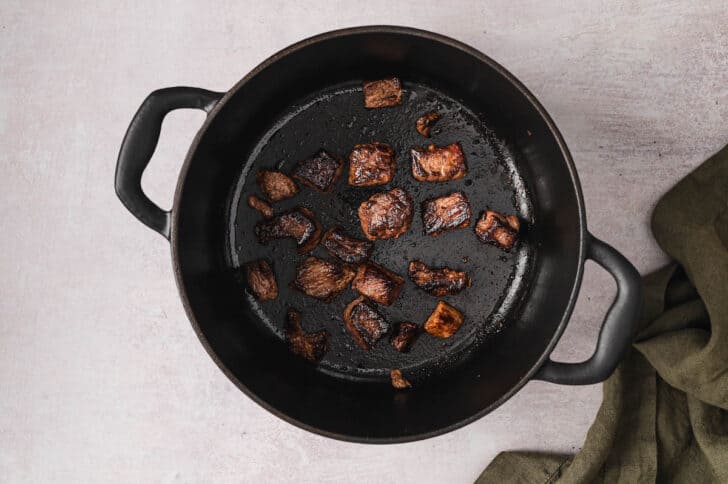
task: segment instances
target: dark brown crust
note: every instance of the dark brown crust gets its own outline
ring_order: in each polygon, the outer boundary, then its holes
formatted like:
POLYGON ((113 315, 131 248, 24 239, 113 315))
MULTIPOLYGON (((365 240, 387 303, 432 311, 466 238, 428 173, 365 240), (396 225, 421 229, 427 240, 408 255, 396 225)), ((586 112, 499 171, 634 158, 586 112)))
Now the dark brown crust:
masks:
POLYGON ((402 188, 395 188, 389 191, 376 193, 359 205, 358 213, 362 229, 368 239, 372 240, 396 238, 407 232, 411 224, 413 216, 413 203, 411 197, 402 188))
POLYGON ((364 296, 380 304, 387 305, 391 305, 398 297, 404 285, 404 279, 397 274, 379 265, 370 262, 370 263, 360 265, 352 282, 352 288, 364 296))
POLYGON ((299 162, 294 168, 292 172, 292 177, 304 184, 320 192, 329 193, 332 191, 343 171, 344 163, 340 158, 331 154, 324 150, 320 150, 312 156, 299 162))
POLYGON ((297 268, 295 278, 291 283, 291 287, 301 291, 307 295, 325 302, 329 302, 343 292, 354 277, 355 273, 354 269, 347 265, 310 256, 300 263, 297 268))
POLYGON ((401 370, 397 369, 392 369, 390 373, 390 377, 392 386, 396 389, 406 389, 412 387, 411 383, 403 376, 401 370))
POLYGON ((400 80, 396 77, 366 82, 363 83, 364 103, 365 107, 370 109, 400 105, 402 98, 402 89, 400 80))
POLYGON ((318 243, 321 233, 321 225, 315 218, 314 214, 308 209, 304 207, 298 207, 282 213, 270 219, 264 220, 257 223, 255 229, 256 235, 260 243, 266 245, 273 240, 285 238, 290 238, 296 241, 299 254, 304 254, 312 250, 318 243))
POLYGON ((390 340, 391 345, 399 352, 408 352, 410 348, 420 333, 420 327, 416 324, 409 322, 400 322, 390 340))
POLYGON ((359 264, 367 260, 371 255, 373 248, 372 242, 355 238, 348 235, 340 227, 336 226, 325 232, 321 240, 321 245, 326 249, 328 253, 344 262, 352 264, 359 264))
POLYGON ((469 226, 472 214, 471 206, 465 194, 461 190, 448 195, 428 200, 422 203, 421 209, 423 224, 423 228, 425 235, 438 236, 444 232, 469 226))
POLYGON ((260 198, 255 195, 250 195, 248 198, 248 204, 252 209, 256 210, 262 214, 264 218, 268 219, 273 216, 273 210, 270 204, 264 200, 260 198))
POLYGON ((442 117, 439 113, 435 111, 431 111, 421 116, 416 122, 416 129, 422 136, 430 138, 430 133, 431 127, 442 117))
POLYGON ((461 326, 464 320, 463 314, 453 307, 443 301, 439 301, 435 309, 428 318, 424 325, 425 331, 434 336, 440 338, 448 338, 455 334, 461 326))
POLYGON ((419 181, 428 182, 441 182, 460 179, 464 177, 467 173, 467 166, 464 155, 459 143, 455 143, 446 146, 438 147, 431 144, 426 149, 418 148, 414 148, 410 151, 411 159, 411 168, 414 178, 419 181))
POLYGON ((290 350, 295 354, 313 363, 320 361, 328 349, 328 342, 329 334, 327 330, 306 333, 301 324, 301 314, 297 311, 290 309, 287 312, 287 319, 285 329, 285 337, 290 350))
POLYGON ((256 176, 256 181, 267 199, 272 202, 276 202, 282 200, 293 197, 298 191, 296 184, 289 176, 279 171, 271 170, 260 170, 256 176))
POLYGON ((349 159, 350 162, 349 167, 348 184, 360 187, 382 185, 390 182, 394 177, 396 170, 396 155, 393 149, 385 143, 373 142, 374 143, 361 144, 355 145, 350 154, 349 159))
POLYGON ((246 266, 246 274, 247 286, 256 299, 263 301, 270 301, 276 299, 278 295, 278 288, 275 275, 268 262, 264 258, 249 262, 246 266))
POLYGON ((410 262, 408 269, 409 276, 413 283, 430 294, 436 296, 444 296, 457 294, 466 288, 471 286, 471 278, 466 272, 454 270, 447 268, 441 268, 437 269, 429 267, 421 261, 414 260, 410 262))
POLYGON ((346 328, 351 335, 358 346, 365 350, 369 350, 373 346, 386 334, 389 329, 389 324, 376 310, 367 300, 364 296, 361 296, 347 305, 343 313, 346 328))
POLYGON ((505 251, 510 251, 517 241, 520 228, 520 220, 514 215, 505 216, 495 211, 485 210, 481 215, 475 227, 475 231, 480 241, 496 246, 505 251))

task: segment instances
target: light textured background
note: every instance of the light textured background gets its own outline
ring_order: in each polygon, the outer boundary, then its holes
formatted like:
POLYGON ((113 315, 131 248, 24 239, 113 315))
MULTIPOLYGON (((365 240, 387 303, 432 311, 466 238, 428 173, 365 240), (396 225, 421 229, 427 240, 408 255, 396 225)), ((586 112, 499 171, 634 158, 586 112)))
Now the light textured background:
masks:
MULTIPOLYGON (((648 231, 649 214, 659 195, 728 140, 728 4, 724 1, 490 1, 370 0, 366 2, 246 1, 83 2, 0 0, 0 475, 3 482, 471 482, 499 451, 515 448, 572 452, 579 447, 601 399, 599 385, 575 388, 533 382, 494 413, 456 432, 421 442, 392 446, 366 446, 334 441, 304 432, 275 418, 243 396, 211 362, 188 324, 174 284, 167 242, 134 220, 114 197, 112 183, 116 154, 127 123, 146 94, 159 86, 189 85, 224 91, 263 59, 296 40, 331 29, 373 23, 403 24, 441 32, 475 46, 509 68, 539 97, 559 125, 573 153, 583 183, 590 230, 616 246, 644 272, 659 266, 664 259, 648 231)), ((161 143, 143 183, 152 198, 169 207, 178 168, 203 115, 198 112, 175 112, 164 124, 161 143)), ((590 263, 577 308, 556 356, 573 361, 587 356, 593 348, 596 330, 614 292, 609 277, 590 263)))

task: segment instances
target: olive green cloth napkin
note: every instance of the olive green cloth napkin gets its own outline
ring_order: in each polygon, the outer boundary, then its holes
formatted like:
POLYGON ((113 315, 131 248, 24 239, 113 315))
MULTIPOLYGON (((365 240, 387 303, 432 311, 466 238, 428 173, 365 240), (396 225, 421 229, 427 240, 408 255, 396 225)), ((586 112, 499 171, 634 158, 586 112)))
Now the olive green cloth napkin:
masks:
POLYGON ((629 354, 603 386, 604 400, 582 448, 575 456, 551 455, 528 452, 505 452, 497 456, 477 480, 477 484, 496 483, 616 483, 668 482, 687 483, 728 482, 728 150, 727 146, 681 181, 658 202, 652 217, 652 230, 660 246, 675 260, 673 264, 645 277, 645 301, 637 338, 629 354))

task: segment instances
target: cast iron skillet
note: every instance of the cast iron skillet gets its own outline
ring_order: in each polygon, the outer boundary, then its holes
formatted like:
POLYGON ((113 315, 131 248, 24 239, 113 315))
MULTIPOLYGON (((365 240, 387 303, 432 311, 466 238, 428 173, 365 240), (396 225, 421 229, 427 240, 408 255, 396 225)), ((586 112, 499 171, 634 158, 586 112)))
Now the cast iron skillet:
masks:
MULTIPOLYGON (((198 336, 215 362, 242 391, 273 413, 305 429, 339 439, 373 443, 392 443, 426 438, 458 428, 494 410, 532 378, 564 384, 588 384, 601 381, 611 373, 630 344, 640 306, 641 288, 638 273, 622 255, 587 232, 581 190, 570 154, 552 120, 528 90, 508 72, 482 53, 442 35, 403 27, 374 26, 333 31, 302 41, 269 58, 225 94, 185 86, 153 91, 135 115, 121 147, 116 174, 116 193, 134 216, 171 241, 174 270, 183 304, 198 336), (288 288, 299 257, 290 241, 261 246, 251 231, 259 216, 244 203, 248 194, 257 192, 253 174, 262 167, 286 169, 321 148, 346 156, 355 143, 384 140, 396 149, 400 166, 393 183, 380 189, 402 186, 418 202, 459 189, 466 191, 476 216, 486 208, 517 214, 527 226, 516 249, 507 254, 477 241, 472 227, 435 237, 423 237, 419 209, 409 233, 399 239, 378 242, 372 259, 405 276, 409 259, 468 270, 474 286, 446 300, 466 314, 466 323, 454 337, 444 341, 423 334, 408 354, 396 353, 384 339, 369 353, 356 347, 340 321, 343 307, 356 296, 350 289, 328 306, 288 288), (604 321, 594 356, 576 365, 553 362, 548 356, 565 328, 578 293, 585 258, 593 259, 615 278, 619 292, 604 321), (192 144, 181 171, 171 212, 163 211, 142 193, 141 176, 155 149, 164 115, 177 108, 204 109, 209 115, 192 144), (462 144, 471 170, 466 180, 436 184, 416 182, 409 173, 408 148, 432 142, 441 145, 457 141, 462 144), (317 367, 290 354, 281 338, 286 308, 301 310, 306 330, 328 329, 331 334, 329 353, 317 367), (281 290, 278 301, 259 303, 245 292, 239 269, 246 261, 262 257, 272 259, 281 290), (395 75, 403 80, 405 96, 402 106, 367 111, 363 106, 361 82, 395 75), (414 130, 415 118, 433 108, 444 114, 431 141, 414 130), (389 385, 389 369, 400 367, 415 387, 398 392, 389 385)), ((354 235, 363 236, 355 213, 359 203, 377 190, 349 188, 343 176, 333 195, 322 195, 303 187, 299 196, 275 206, 278 211, 301 204, 313 210, 325 228, 338 224, 354 235)), ((381 311, 392 321, 423 322, 438 301, 408 283, 396 304, 381 311)), ((320 246, 313 254, 326 257, 320 246)))

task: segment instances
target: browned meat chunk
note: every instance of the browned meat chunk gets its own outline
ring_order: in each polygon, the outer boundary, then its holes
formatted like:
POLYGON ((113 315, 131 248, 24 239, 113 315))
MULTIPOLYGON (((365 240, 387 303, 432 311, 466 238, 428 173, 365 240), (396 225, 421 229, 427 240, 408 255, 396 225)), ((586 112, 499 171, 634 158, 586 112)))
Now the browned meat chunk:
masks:
POLYGON ((400 369, 391 369, 390 375, 392 386, 396 389, 404 389, 413 387, 411 384, 403 375, 400 369))
POLYGON ((429 267, 420 261, 415 260, 410 262, 409 267, 409 277, 418 287, 435 296, 455 295, 471 285, 471 278, 466 272, 454 270, 447 268, 434 269, 429 267))
POLYGON ((365 82, 363 85, 363 89, 366 108, 376 108, 394 106, 400 104, 402 97, 402 87, 399 79, 395 77, 380 80, 365 82))
POLYGON ((411 149, 411 167, 413 176, 419 181, 432 182, 440 182, 461 179, 467 174, 467 167, 463 152, 458 142, 457 143, 437 148, 435 145, 429 145, 427 149, 415 148, 411 149))
POLYGON ((330 229, 326 232, 322 238, 321 245, 332 255, 347 263, 356 264, 363 262, 369 258, 373 249, 373 243, 368 241, 358 239, 350 236, 337 226, 330 229))
POLYGON ((389 324, 362 295, 347 305, 344 311, 344 320, 347 329, 357 344, 364 350, 369 350, 373 346, 386 334, 389 329, 389 324))
POLYGON ((410 322, 403 322, 398 325, 397 329, 391 337, 390 342, 395 349, 400 352, 407 352, 412 344, 419 334, 420 330, 419 326, 410 322))
POLYGON ((292 287, 301 291, 310 296, 323 301, 328 302, 343 292, 354 277, 355 273, 354 269, 347 265, 329 261, 315 257, 307 257, 297 268, 297 272, 294 280, 291 284, 292 287))
POLYGON ((431 127, 442 117, 437 111, 432 111, 425 114, 419 118, 416 122, 416 128, 418 132, 422 135, 426 137, 430 137, 430 133, 431 127))
POLYGON ((250 195, 248 198, 248 205, 255 210, 259 211, 263 216, 265 218, 271 218, 273 215, 273 210, 270 204, 258 197, 254 195, 250 195))
POLYGON ((413 216, 413 203, 411 198, 402 188, 396 188, 390 191, 377 193, 373 195, 359 206, 358 213, 362 229, 369 240, 397 238, 406 232, 410 227, 413 216))
POLYGON ((446 231, 462 228, 469 226, 472 212, 468 199, 463 192, 458 191, 445 196, 429 200, 422 203, 422 214, 424 233, 427 235, 437 236, 446 231))
POLYGON ((301 324, 301 313, 290 308, 287 313, 287 320, 285 330, 285 337, 291 351, 295 354, 311 362, 317 362, 321 360, 328 348, 328 341, 329 335, 328 331, 324 330, 306 333, 301 324))
POLYGON ((259 259, 246 264, 246 273, 247 285, 249 289, 256 298, 261 301, 270 301, 276 299, 278 295, 278 288, 275 275, 268 262, 263 259, 259 259))
POLYGON ((449 338, 458 331, 464 320, 463 314, 453 307, 443 301, 439 301, 435 309, 424 324, 425 331, 439 338, 449 338))
POLYGON ((379 265, 372 263, 360 265, 352 282, 352 288, 361 294, 378 303, 385 305, 391 305, 398 297, 404 285, 404 279, 400 276, 379 265))
POLYGON ((393 149, 389 145, 382 143, 375 142, 373 143, 355 145, 349 157, 350 163, 349 169, 348 184, 355 186, 367 186, 382 185, 388 183, 393 179, 396 169, 396 155, 393 149))
POLYGON ((475 227, 475 231, 478 237, 482 242, 491 244, 497 246, 503 250, 508 251, 513 247, 517 240, 520 227, 520 220, 514 215, 505 216, 495 211, 487 210, 482 213, 475 227))
POLYGON ((322 192, 331 192, 342 173, 344 164, 342 160, 324 150, 320 150, 311 157, 301 161, 295 166, 292 172, 293 177, 308 186, 322 192))
POLYGON ((318 242, 321 234, 321 227, 311 211, 303 207, 300 207, 290 210, 270 219, 259 222, 255 228, 256 234, 260 243, 267 244, 273 240, 285 238, 291 238, 295 240, 297 245, 299 254, 303 254, 308 252, 314 248, 318 242))
POLYGON ((274 202, 293 197, 298 191, 296 184, 290 177, 280 171, 264 170, 260 170, 256 177, 256 181, 266 197, 269 201, 274 202))

